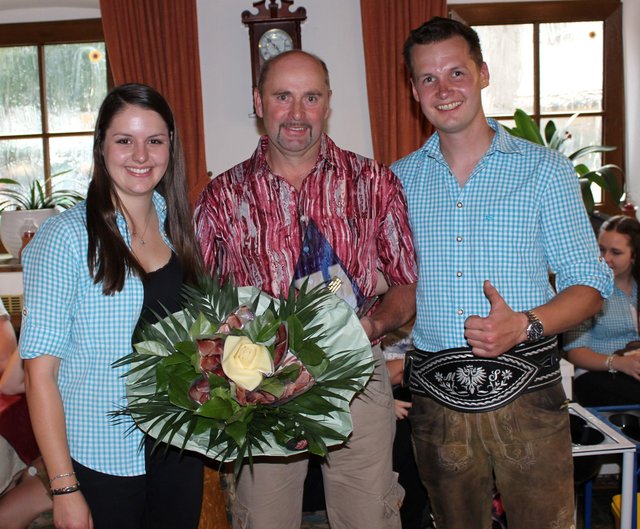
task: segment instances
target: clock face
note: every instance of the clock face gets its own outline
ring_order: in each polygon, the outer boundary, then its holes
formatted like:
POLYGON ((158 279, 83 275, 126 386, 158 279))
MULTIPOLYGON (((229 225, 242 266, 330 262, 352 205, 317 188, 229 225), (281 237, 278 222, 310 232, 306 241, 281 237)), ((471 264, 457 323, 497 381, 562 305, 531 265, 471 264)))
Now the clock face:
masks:
POLYGON ((267 60, 283 52, 288 51, 293 49, 293 39, 287 32, 281 29, 274 28, 267 31, 261 36, 258 45, 260 55, 263 60, 267 60))

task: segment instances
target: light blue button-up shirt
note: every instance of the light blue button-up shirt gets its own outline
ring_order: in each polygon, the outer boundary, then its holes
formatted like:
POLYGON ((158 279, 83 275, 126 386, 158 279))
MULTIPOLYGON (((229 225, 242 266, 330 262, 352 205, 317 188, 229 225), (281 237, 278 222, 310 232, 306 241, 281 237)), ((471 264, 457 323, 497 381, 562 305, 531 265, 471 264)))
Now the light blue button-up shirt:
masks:
MULTIPOLYGON (((61 359, 58 382, 65 414, 68 441, 71 457, 83 465, 103 473, 121 476, 141 475, 145 472, 144 451, 138 451, 143 432, 133 427, 132 419, 124 418, 116 424, 107 414, 125 405, 124 367, 113 369, 111 363, 132 352, 132 336, 141 312, 144 293, 141 279, 132 275, 127 276, 122 291, 109 296, 102 294, 102 284, 94 284, 87 263, 88 243, 86 225, 86 207, 83 203, 52 218, 45 223, 23 252, 24 306, 20 342, 21 358, 29 359, 49 354, 61 359)), ((165 202, 159 194, 153 193, 160 226, 164 226, 166 214, 165 202)), ((131 243, 125 220, 120 213, 117 219, 118 228, 127 245, 131 243)))
POLYGON ((464 320, 471 315, 487 316, 491 306, 483 293, 483 281, 490 280, 511 308, 517 311, 527 310, 548 302, 555 294, 549 282, 549 271, 555 272, 558 291, 573 285, 585 285, 597 289, 603 297, 609 297, 612 287, 612 274, 602 259, 580 195, 578 179, 570 161, 559 153, 511 136, 496 121, 489 119, 488 123, 496 133, 489 148, 464 185, 460 186, 440 151, 439 135, 435 134, 418 150, 393 164, 391 168, 401 179, 407 196, 410 222, 414 237, 419 273, 417 292, 417 316, 414 328, 414 343, 420 350, 435 351, 468 345, 464 337, 464 320))
POLYGON ((631 296, 627 296, 622 290, 615 286, 611 297, 605 301, 601 310, 597 315, 584 322, 580 326, 564 334, 564 349, 568 350, 583 347, 589 348, 598 353, 608 356, 617 350, 622 349, 631 341, 640 340, 636 312, 637 286, 634 281, 631 296))

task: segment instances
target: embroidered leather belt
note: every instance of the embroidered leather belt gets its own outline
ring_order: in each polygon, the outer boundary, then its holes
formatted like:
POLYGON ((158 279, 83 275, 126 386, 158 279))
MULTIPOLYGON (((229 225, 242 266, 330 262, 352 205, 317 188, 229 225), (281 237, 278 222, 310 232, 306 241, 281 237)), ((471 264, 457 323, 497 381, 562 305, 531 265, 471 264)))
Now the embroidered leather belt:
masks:
POLYGON ((561 379, 557 338, 552 336, 531 344, 522 344, 495 358, 481 358, 473 355, 470 348, 449 349, 434 353, 418 350, 408 352, 405 358, 404 383, 414 393, 432 398, 446 407, 463 412, 483 412, 495 410, 509 403, 523 393, 541 389, 558 383, 561 379))

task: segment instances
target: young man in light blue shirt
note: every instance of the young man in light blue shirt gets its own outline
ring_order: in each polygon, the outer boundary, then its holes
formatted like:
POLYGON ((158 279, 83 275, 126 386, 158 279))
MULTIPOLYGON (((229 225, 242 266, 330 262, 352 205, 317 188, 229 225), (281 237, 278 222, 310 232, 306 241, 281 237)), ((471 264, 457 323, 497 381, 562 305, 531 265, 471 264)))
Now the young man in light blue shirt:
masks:
POLYGON ((572 528, 574 508, 571 445, 566 399, 561 384, 556 335, 596 313, 612 288, 611 275, 601 257, 580 196, 578 181, 571 163, 558 153, 510 136, 496 121, 484 117, 480 92, 491 80, 475 31, 451 19, 435 18, 410 33, 403 52, 411 74, 412 93, 436 131, 424 146, 391 166, 405 186, 418 261, 417 318, 413 336, 417 350, 404 373, 415 398, 411 418, 420 474, 427 486, 438 529, 484 529, 491 525, 491 497, 494 480, 503 498, 510 529, 572 528), (554 272, 557 295, 549 281, 549 271, 554 272))

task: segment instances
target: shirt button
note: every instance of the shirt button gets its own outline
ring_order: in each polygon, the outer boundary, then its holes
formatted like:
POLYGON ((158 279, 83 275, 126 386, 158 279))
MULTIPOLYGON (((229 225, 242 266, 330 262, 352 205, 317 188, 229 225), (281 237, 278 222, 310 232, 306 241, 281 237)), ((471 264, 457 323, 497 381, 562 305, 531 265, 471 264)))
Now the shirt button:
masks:
POLYGON ((456 274, 457 277, 462 277, 463 273, 460 271, 459 270, 456 274))
POLYGON ((309 253, 310 249, 309 246, 304 246, 303 249, 305 253, 309 253))
POLYGON ((458 315, 462 315, 464 314, 464 310, 462 309, 458 309, 457 312, 458 315))
POLYGON ((462 202, 457 202, 456 207, 458 208, 462 208, 463 206, 462 202))
POLYGON ((304 215, 303 214, 300 218, 301 221, 307 223, 309 219, 308 216, 304 215))
POLYGON ((463 238, 461 236, 457 236, 456 239, 456 240, 458 243, 462 242, 463 238))

